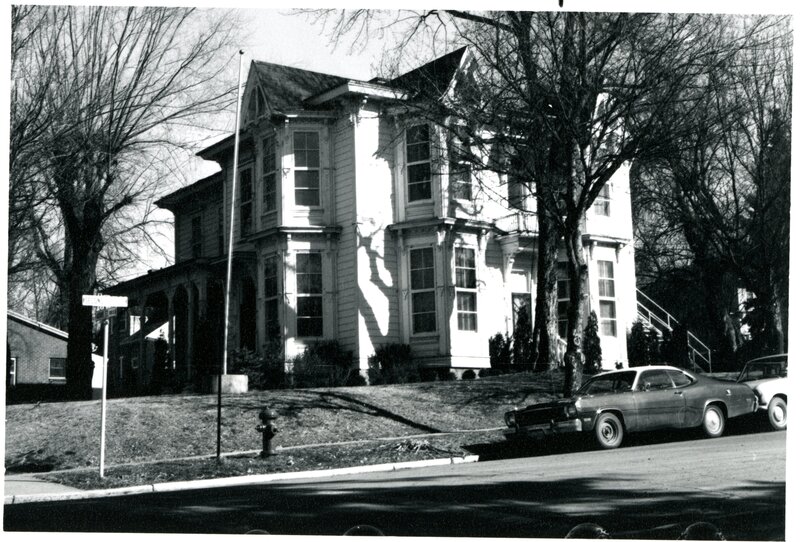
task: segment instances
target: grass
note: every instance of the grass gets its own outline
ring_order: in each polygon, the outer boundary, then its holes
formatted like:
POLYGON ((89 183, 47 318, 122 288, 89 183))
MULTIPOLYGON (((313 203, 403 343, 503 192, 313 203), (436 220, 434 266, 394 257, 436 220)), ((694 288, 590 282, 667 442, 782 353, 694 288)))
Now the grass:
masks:
POLYGON ((108 487, 246 474, 318 469, 465 455, 464 446, 499 436, 490 432, 469 432, 453 435, 437 434, 499 428, 503 423, 503 413, 513 407, 557 396, 564 377, 558 372, 550 374, 515 374, 476 380, 362 387, 263 391, 223 396, 222 452, 228 454, 261 449, 261 435, 254 429, 260 422, 258 414, 264 407, 277 411, 279 432, 274 442, 280 454, 267 460, 255 459, 252 454, 228 458, 221 464, 209 459, 175 460, 216 454, 216 395, 151 396, 110 400, 107 405, 106 456, 107 478, 100 480, 96 473, 99 460, 100 401, 12 405, 6 407, 6 469, 14 471, 67 471, 49 473, 48 478, 79 487, 108 487))

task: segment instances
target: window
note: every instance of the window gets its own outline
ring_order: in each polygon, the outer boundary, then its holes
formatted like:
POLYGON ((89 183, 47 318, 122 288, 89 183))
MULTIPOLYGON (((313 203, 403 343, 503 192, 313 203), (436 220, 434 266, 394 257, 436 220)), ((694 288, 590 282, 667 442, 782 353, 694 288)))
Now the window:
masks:
POLYGON ((8 361, 8 386, 15 386, 17 382, 16 374, 17 370, 17 357, 11 357, 8 361))
POLYGON ((660 390, 673 388, 673 383, 669 376, 665 370, 652 370, 650 371, 646 371, 641 374, 640 381, 638 388, 640 390, 660 390))
POLYGON ((472 200, 472 195, 471 169, 468 162, 469 156, 468 146, 469 144, 468 138, 464 135, 454 134, 449 141, 448 155, 449 157, 449 175, 451 196, 455 199, 472 200))
POLYGON ((429 127, 426 123, 408 128, 406 135, 406 152, 408 195, 409 202, 431 199, 431 178, 430 145, 429 127))
POLYGON ((671 378, 675 386, 679 388, 690 385, 693 381, 690 377, 681 371, 675 370, 667 370, 667 372, 671 378))
POLYGON ((415 249, 410 250, 410 276, 412 299, 412 327, 413 333, 436 332, 436 317, 435 282, 433 248, 428 246, 427 248, 415 249))
POLYGON ((263 140, 262 175, 262 183, 263 191, 262 196, 263 212, 269 212, 276 210, 276 196, 277 192, 276 179, 276 154, 275 139, 272 134, 263 140))
POLYGON ((512 328, 516 330, 517 322, 522 316, 524 312, 526 318, 528 319, 529 323, 532 321, 531 302, 531 293, 512 293, 512 328))
POLYGON ((295 204, 301 206, 320 206, 320 157, 319 136, 318 132, 293 132, 294 156, 295 204))
POLYGON ((274 255, 265 259, 264 276, 265 318, 265 325, 266 337, 271 338, 280 336, 280 326, 278 316, 278 259, 274 255))
POLYGON ((593 205, 594 213, 595 215, 604 216, 610 216, 610 185, 605 183, 595 200, 593 205))
POLYGON ((52 380, 66 380, 66 358, 49 358, 49 378, 52 380))
POLYGON ((202 256, 202 219, 201 215, 192 216, 191 229, 191 243, 192 257, 195 258, 202 256))
POLYGON ((568 324, 569 294, 570 282, 568 274, 567 262, 557 262, 557 295, 558 331, 559 335, 562 339, 566 339, 568 334, 568 324))
POLYGON ((297 305, 297 337, 321 337, 323 333, 322 288, 322 262, 321 253, 297 253, 296 258, 297 305))
POLYGON ((477 292, 475 260, 475 250, 467 248, 455 247, 455 256, 456 286, 457 313, 458 329, 465 331, 477 331, 477 292))
POLYGON ((511 171, 508 176, 507 188, 508 190, 508 202, 510 208, 522 210, 528 210, 528 203, 534 192, 530 183, 530 175, 527 171, 527 167, 525 162, 520 156, 512 156, 510 164, 511 171))
POLYGON ((599 288, 600 308, 599 322, 601 335, 617 337, 614 275, 614 269, 613 262, 609 261, 598 261, 598 284, 599 288))
POLYGON ((243 237, 249 235, 252 231, 252 172, 249 168, 240 172, 240 185, 239 189, 240 199, 240 235, 243 237))

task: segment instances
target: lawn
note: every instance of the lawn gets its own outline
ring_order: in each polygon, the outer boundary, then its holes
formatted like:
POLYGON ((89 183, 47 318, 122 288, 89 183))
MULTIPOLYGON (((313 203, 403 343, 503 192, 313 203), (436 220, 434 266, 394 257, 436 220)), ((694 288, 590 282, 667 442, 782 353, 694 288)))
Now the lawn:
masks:
MULTIPOLYGON (((106 465, 129 473, 126 479, 152 484, 153 478, 180 479, 265 471, 297 470, 307 461, 309 468, 330 468, 362 463, 460 455, 468 441, 480 441, 487 432, 466 433, 443 439, 435 434, 502 427, 504 412, 512 407, 556 396, 563 380, 561 372, 542 374, 521 373, 475 380, 377 386, 259 391, 241 395, 223 395, 222 453, 261 449, 261 436, 255 429, 259 411, 266 406, 280 415, 276 422, 279 432, 274 441, 281 457, 256 464, 250 457, 233 459, 226 469, 210 474, 208 469, 177 463, 166 474, 163 467, 121 467, 128 463, 161 462, 216 453, 217 395, 163 395, 109 400, 107 407, 106 465), (339 442, 329 447, 309 446, 339 442), (368 443, 357 441, 385 439, 368 443)), ((6 468, 16 470, 58 470, 94 467, 99 464, 100 401, 12 405, 6 407, 6 468)))

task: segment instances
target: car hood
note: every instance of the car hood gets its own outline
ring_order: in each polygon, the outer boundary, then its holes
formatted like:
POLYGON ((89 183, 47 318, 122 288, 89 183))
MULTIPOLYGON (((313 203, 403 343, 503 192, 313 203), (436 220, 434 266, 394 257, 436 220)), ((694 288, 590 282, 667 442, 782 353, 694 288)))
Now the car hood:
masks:
POLYGON ((768 390, 774 393, 774 390, 785 390, 787 386, 787 382, 785 378, 780 377, 776 378, 769 378, 743 382, 743 384, 753 390, 762 391, 762 392, 768 390))

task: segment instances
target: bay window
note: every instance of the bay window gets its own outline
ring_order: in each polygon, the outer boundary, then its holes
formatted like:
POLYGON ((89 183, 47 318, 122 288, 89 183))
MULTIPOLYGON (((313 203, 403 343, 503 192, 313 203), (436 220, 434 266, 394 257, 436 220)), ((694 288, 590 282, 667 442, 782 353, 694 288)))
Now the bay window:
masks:
POLYGON ((406 170, 409 202, 431 199, 431 171, 429 126, 425 123, 407 128, 406 134, 406 170))
POLYGON ((436 311, 435 288, 434 258, 432 246, 418 249, 412 249, 409 254, 410 266, 412 327, 413 333, 436 332, 436 311))
POLYGON ((293 136, 295 203, 299 206, 320 206, 320 149, 318 132, 312 132, 296 131, 293 136))
POLYGON ((296 258, 297 305, 297 337, 322 337, 323 331, 322 260, 321 253, 317 252, 297 253, 296 258))
POLYGON ((455 247, 455 254, 457 318, 458 329, 466 331, 477 331, 477 289, 475 265, 475 250, 467 248, 455 247))

